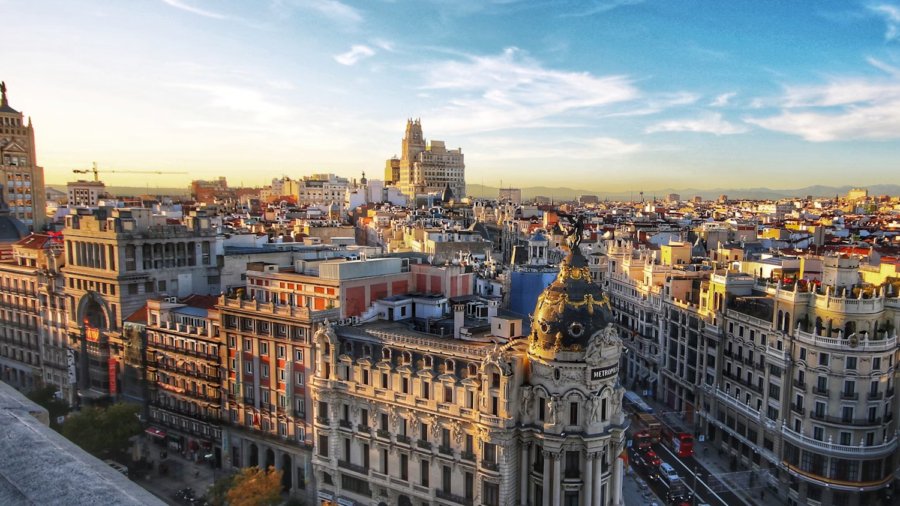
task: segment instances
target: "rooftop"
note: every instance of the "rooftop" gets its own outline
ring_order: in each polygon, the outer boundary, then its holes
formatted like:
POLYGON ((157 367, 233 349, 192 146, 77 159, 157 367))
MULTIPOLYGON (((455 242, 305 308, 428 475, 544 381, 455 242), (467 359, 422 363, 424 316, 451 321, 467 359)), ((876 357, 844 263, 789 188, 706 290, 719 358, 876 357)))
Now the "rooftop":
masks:
POLYGON ((0 504, 12 505, 23 504, 64 504, 76 506, 101 504, 162 506, 166 504, 98 459, 89 454, 44 424, 35 414, 46 419, 47 411, 35 404, 7 384, 0 382, 0 424, 3 433, 0 442, 0 504))

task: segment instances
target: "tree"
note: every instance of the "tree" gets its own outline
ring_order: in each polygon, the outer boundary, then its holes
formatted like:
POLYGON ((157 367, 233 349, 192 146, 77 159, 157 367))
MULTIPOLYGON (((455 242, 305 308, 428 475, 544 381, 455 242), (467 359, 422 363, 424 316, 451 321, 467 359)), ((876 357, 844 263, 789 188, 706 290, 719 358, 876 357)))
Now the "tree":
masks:
POLYGON ((235 475, 227 475, 215 481, 208 489, 206 495, 207 501, 213 506, 226 506, 227 495, 233 484, 235 475))
POLYGON ((140 407, 132 404, 119 403, 106 408, 89 407, 70 416, 62 426, 62 434, 88 452, 98 456, 125 451, 129 443, 129 439, 142 431, 142 427, 138 418, 140 407))
POLYGON ((28 394, 28 398, 48 411, 50 422, 50 426, 55 430, 60 431, 61 425, 56 421, 59 417, 64 416, 69 413, 70 409, 67 403, 60 399, 56 395, 58 389, 50 384, 32 391, 28 394))
POLYGON ((227 496, 229 506, 273 506, 281 503, 281 489, 282 471, 270 467, 264 471, 257 467, 250 467, 243 469, 235 475, 227 496))

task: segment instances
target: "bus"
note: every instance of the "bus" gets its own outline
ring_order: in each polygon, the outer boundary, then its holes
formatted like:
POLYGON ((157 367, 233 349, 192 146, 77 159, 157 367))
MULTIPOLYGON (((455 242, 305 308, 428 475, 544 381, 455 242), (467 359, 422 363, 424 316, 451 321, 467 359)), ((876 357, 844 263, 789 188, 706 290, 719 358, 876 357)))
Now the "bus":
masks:
POLYGON ((679 457, 689 457, 693 456, 693 437, 690 433, 677 431, 673 430, 667 426, 664 426, 663 433, 663 441, 672 448, 673 452, 679 457))
POLYGON ((645 431, 639 431, 634 435, 633 442, 633 446, 639 451, 643 452, 648 450, 652 448, 652 442, 651 437, 649 432, 645 431))
POLYGON ((631 406, 635 412, 647 413, 651 413, 654 411, 652 407, 647 404, 638 394, 629 390, 625 392, 624 397, 625 402, 626 406, 631 406))

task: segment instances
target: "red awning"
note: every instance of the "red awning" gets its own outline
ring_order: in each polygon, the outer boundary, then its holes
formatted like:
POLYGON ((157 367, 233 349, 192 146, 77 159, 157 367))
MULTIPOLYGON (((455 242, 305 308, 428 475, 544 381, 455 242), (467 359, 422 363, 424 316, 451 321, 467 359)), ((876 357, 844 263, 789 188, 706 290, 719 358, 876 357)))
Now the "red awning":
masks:
POLYGON ((151 436, 163 439, 166 437, 166 432, 158 428, 154 427, 150 427, 144 430, 146 431, 144 432, 151 436))

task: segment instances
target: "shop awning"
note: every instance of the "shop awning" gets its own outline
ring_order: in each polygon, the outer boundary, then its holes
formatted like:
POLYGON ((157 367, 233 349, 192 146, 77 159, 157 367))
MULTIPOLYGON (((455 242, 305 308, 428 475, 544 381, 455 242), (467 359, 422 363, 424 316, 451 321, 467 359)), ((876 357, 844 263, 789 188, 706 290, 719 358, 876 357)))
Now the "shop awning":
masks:
POLYGON ((154 427, 150 427, 145 429, 145 433, 156 438, 165 439, 166 435, 166 432, 158 428, 154 427))

